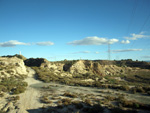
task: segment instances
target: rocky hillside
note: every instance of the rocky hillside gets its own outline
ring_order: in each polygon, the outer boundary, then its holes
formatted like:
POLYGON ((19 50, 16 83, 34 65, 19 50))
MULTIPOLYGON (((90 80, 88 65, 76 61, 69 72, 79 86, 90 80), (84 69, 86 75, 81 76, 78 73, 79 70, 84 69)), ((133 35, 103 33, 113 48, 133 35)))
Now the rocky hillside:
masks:
POLYGON ((95 75, 99 76, 114 75, 125 75, 136 69, 136 70, 142 68, 146 69, 150 69, 150 64, 146 62, 134 61, 129 60, 115 61, 99 60, 95 61, 85 60, 79 60, 67 61, 67 60, 56 62, 50 62, 45 59, 41 58, 35 58, 37 59, 31 58, 24 61, 27 66, 34 66, 42 68, 47 69, 56 75, 65 76, 69 76, 86 75, 95 75))
POLYGON ((18 76, 23 75, 21 76, 27 75, 27 70, 25 65, 24 64, 23 60, 15 56, 13 57, 0 57, 0 77, 9 77, 18 76))
POLYGON ((33 67, 38 67, 49 70, 49 71, 55 75, 64 76, 76 76, 81 75, 90 76, 94 75, 98 76, 117 75, 125 75, 127 74, 132 72, 130 71, 134 71, 138 69, 150 69, 150 63, 145 62, 141 61, 124 60, 118 61, 97 60, 93 61, 89 60, 76 60, 70 61, 66 60, 57 62, 50 62, 47 60, 43 58, 33 58, 27 59, 23 56, 19 55, 14 55, 16 56, 10 56, 0 57, 0 69, 1 77, 6 76, 8 77, 13 75, 14 76, 23 75, 27 74, 26 67, 26 66, 33 67))
MULTIPOLYGON (((56 105, 56 111, 59 108, 65 107, 66 111, 70 109, 70 105, 73 106, 75 105, 80 107, 80 106, 85 104, 87 110, 87 105, 93 105, 89 107, 93 112, 92 107, 96 103, 102 102, 105 107, 110 103, 115 102, 118 108, 119 103, 123 107, 130 107, 135 109, 135 105, 137 105, 137 108, 150 109, 145 102, 141 103, 133 101, 127 101, 132 93, 136 96, 142 100, 147 100, 148 96, 150 93, 149 83, 150 77, 149 78, 150 72, 150 64, 145 62, 135 61, 130 60, 114 61, 97 60, 93 61, 89 60, 74 60, 70 61, 66 60, 57 62, 49 62, 48 60, 41 58, 33 58, 27 59, 19 54, 14 56, 6 56, 0 57, 0 108, 0 112, 20 113, 32 112, 33 109, 41 110, 48 109, 43 105, 49 106, 53 106, 52 108, 54 109, 54 105, 56 105), (65 97, 73 98, 78 100, 80 99, 81 104, 74 103, 74 100, 65 100, 61 97, 65 97), (42 88, 42 92, 41 92, 34 88, 34 86, 42 88), (74 86, 85 86, 83 87, 72 87, 74 86), (37 84, 43 84, 42 86, 38 86, 37 84), (73 93, 64 91, 73 91, 73 93), (121 90, 120 93, 115 92, 121 90), (134 94, 138 91, 138 95, 134 94), (143 98, 139 97, 139 93, 143 98), (107 92, 104 92, 106 88, 107 92), (62 93, 58 93, 59 90, 62 93), (36 74, 37 78, 35 79, 36 74), (48 85, 47 83, 52 84, 48 85), (116 95, 118 96, 116 99, 116 95), (67 108, 67 104, 69 107, 67 108), (125 91, 124 93, 121 92, 125 91), (114 99, 113 94, 115 97, 114 99), (124 99, 127 98, 127 100, 124 99)), ((111 104, 109 108, 117 107, 111 104)))
POLYGON ((95 60, 95 62, 97 62, 101 64, 102 65, 116 65, 120 67, 137 67, 143 69, 150 69, 150 62, 138 61, 139 60, 133 61, 132 59, 128 59, 126 60, 116 60, 112 61, 104 60, 95 60))

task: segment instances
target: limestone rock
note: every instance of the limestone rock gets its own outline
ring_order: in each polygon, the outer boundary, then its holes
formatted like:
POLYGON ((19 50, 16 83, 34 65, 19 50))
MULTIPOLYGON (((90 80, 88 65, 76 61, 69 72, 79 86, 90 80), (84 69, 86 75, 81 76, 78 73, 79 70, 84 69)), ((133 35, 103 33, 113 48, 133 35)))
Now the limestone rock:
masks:
POLYGON ((25 65, 24 64, 23 60, 16 57, 0 57, 0 69, 1 77, 4 76, 9 77, 15 75, 16 76, 23 75, 27 75, 27 70, 25 65))
POLYGON ((70 67, 69 72, 72 74, 83 74, 87 73, 85 65, 83 61, 81 60, 77 62, 70 67))

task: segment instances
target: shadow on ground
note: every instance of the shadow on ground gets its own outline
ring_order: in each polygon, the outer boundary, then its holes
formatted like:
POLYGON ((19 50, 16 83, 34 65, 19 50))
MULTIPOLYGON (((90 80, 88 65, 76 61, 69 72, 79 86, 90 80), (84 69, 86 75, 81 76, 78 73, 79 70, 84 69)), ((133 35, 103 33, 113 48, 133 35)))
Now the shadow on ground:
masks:
POLYGON ((129 110, 123 110, 120 108, 113 108, 101 107, 103 106, 96 104, 98 105, 92 105, 94 106, 88 105, 83 105, 83 103, 78 103, 78 104, 62 105, 61 105, 54 107, 45 107, 37 109, 34 109, 26 110, 30 113, 138 113, 137 111, 133 109, 129 110))

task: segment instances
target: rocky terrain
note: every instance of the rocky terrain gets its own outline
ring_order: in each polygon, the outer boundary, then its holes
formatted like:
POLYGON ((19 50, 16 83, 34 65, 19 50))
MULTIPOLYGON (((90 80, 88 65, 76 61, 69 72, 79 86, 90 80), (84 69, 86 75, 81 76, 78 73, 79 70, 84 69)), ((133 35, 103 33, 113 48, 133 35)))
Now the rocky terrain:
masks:
POLYGON ((0 72, 1 76, 0 77, 10 77, 14 76, 27 75, 27 73, 28 73, 25 65, 24 64, 23 60, 16 57, 0 57, 0 72))
POLYGON ((87 73, 91 75, 94 74, 101 76, 112 75, 127 74, 125 73, 129 71, 130 70, 132 69, 129 67, 120 67, 113 64, 109 64, 109 65, 102 64, 96 61, 81 60, 73 61, 68 61, 54 62, 50 62, 45 59, 42 58, 32 59, 33 58, 25 60, 25 64, 28 66, 34 66, 38 67, 45 68, 54 72, 54 73, 58 73, 61 76, 65 76, 63 75, 70 76, 80 74, 87 74, 87 73), (69 72, 66 74, 64 73, 69 72))
POLYGON ((19 113, 47 113, 51 112, 58 113, 64 112, 65 113, 70 112, 79 113, 116 113, 120 112, 127 113, 125 112, 133 113, 143 113, 141 112, 149 113, 150 101, 150 81, 150 64, 146 62, 140 61, 125 60, 117 61, 97 60, 93 61, 89 60, 75 60, 69 61, 67 60, 55 62, 50 62, 43 58, 33 58, 27 59, 21 55, 15 55, 13 56, 6 56, 0 57, 0 112, 19 113), (130 108, 134 108, 133 110, 130 108))

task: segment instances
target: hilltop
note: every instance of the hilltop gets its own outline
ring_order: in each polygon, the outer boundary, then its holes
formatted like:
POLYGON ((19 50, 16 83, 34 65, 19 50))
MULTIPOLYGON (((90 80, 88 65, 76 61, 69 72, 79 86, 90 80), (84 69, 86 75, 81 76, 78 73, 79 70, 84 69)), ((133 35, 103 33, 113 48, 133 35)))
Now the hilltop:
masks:
POLYGON ((99 60, 68 60, 53 62, 48 61, 47 59, 41 58, 30 58, 28 59, 21 55, 16 55, 12 56, 4 56, 0 57, 0 99, 2 103, 0 105, 0 110, 4 112, 17 113, 15 112, 22 113, 45 113, 52 112, 56 113, 67 112, 73 112, 78 113, 79 110, 82 113, 100 112, 105 113, 114 113, 119 112, 130 113, 134 112, 138 113, 145 112, 149 113, 150 99, 149 94, 150 96, 150 81, 150 63, 142 61, 133 61, 130 59, 117 61, 99 60), (131 110, 132 107, 135 110, 131 110))

